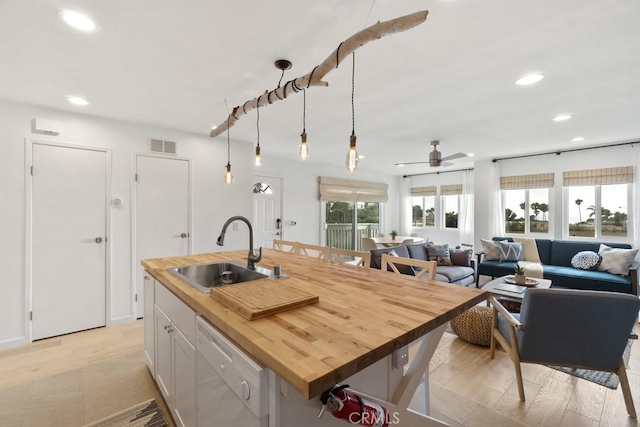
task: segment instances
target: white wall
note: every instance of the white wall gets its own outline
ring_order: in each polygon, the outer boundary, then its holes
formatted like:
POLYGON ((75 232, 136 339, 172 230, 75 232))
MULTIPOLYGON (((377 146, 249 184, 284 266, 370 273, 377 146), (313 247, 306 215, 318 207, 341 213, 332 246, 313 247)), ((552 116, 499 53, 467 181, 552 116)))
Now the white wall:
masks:
MULTIPOLYGON (((270 160, 263 157, 263 165, 259 167, 254 167, 254 174, 284 177, 284 191, 285 195, 283 221, 296 221, 297 226, 285 227, 283 239, 287 240, 298 241, 310 244, 320 244, 320 221, 321 203, 319 199, 318 176, 325 176, 368 181, 383 182, 388 184, 389 203, 384 204, 382 230, 399 229, 398 190, 398 182, 395 176, 366 172, 359 169, 352 174, 347 171, 340 161, 336 161, 336 166, 319 164, 301 160, 287 161, 270 160)), ((339 156, 339 160, 343 157, 339 156)))
MULTIPOLYGON (((555 176, 555 188, 551 191, 549 204, 553 222, 553 239, 562 239, 563 204, 562 175, 563 171, 603 168, 623 166, 636 166, 637 154, 630 145, 586 150, 563 153, 559 155, 554 154, 524 158, 498 161, 496 165, 490 161, 476 162, 474 171, 475 177, 475 235, 476 247, 481 247, 479 238, 485 239, 493 237, 492 229, 493 211, 491 190, 494 186, 492 175, 494 168, 498 168, 500 176, 520 175, 553 172, 555 176)), ((632 204, 630 200, 630 219, 633 215, 632 204)), ((633 237, 629 236, 629 241, 633 243, 633 237)))
POLYGON ((232 215, 252 216, 252 148, 249 144, 232 142, 231 157, 235 183, 229 187, 222 182, 226 158, 226 140, 154 127, 109 120, 83 115, 0 101, 0 192, 1 196, 0 221, 2 228, 0 243, 0 269, 2 276, 0 283, 0 348, 18 345, 25 342, 26 294, 24 269, 25 261, 25 138, 108 148, 112 149, 112 194, 123 197, 125 207, 111 209, 111 292, 112 308, 107 320, 125 321, 133 316, 131 272, 131 161, 133 152, 148 152, 148 137, 178 140, 178 155, 192 159, 193 214, 192 231, 193 253, 248 248, 248 233, 245 227, 240 227, 238 232, 229 232, 223 249, 214 244, 224 221, 232 215), (31 119, 37 117, 62 122, 62 133, 55 137, 31 133, 31 119))

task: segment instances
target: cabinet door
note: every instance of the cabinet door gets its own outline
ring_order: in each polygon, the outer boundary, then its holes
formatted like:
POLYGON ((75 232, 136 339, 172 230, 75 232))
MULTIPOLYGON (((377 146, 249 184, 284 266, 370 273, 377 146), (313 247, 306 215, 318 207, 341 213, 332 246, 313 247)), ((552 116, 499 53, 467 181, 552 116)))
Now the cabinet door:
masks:
POLYGON ((176 327, 172 333, 174 363, 174 375, 173 379, 174 389, 174 417, 177 425, 181 427, 188 427, 195 426, 196 422, 196 351, 194 347, 176 327))
POLYGON ((156 352, 155 365, 156 381, 159 388, 164 397, 168 407, 173 407, 173 397, 172 354, 172 324, 166 314, 155 304, 155 340, 156 352))
POLYGON ((154 279, 145 270, 144 275, 144 350, 147 363, 153 377, 155 378, 155 326, 154 303, 154 279))

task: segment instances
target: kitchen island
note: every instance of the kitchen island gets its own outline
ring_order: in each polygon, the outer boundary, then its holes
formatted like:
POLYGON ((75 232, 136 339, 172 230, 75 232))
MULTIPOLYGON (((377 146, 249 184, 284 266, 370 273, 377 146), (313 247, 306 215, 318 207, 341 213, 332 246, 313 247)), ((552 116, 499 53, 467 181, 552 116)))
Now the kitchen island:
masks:
MULTIPOLYGON (((143 260, 142 264, 148 273, 185 304, 229 338, 261 364, 268 368, 291 388, 306 400, 316 398, 324 391, 370 367, 383 371, 392 366, 392 354, 424 336, 421 346, 405 373, 400 368, 388 382, 389 393, 375 391, 368 397, 405 417, 401 425, 413 425, 413 415, 405 411, 428 366, 429 360, 442 335, 446 322, 486 298, 484 291, 371 269, 366 269, 265 249, 259 265, 266 268, 281 265, 283 273, 291 277, 282 282, 319 297, 317 303, 260 319, 250 321, 208 295, 192 287, 168 271, 171 267, 246 259, 246 251, 223 252, 167 258, 143 260)), ((269 405, 278 413, 278 405, 272 401, 280 395, 280 382, 273 380, 268 387, 277 389, 269 405)), ((280 426, 277 413, 270 415, 269 425, 280 426)), ((320 404, 314 399, 311 407, 319 408, 320 404)), ((272 280, 276 293, 279 281, 272 280)), ((328 421, 332 416, 327 414, 323 417, 328 421)))

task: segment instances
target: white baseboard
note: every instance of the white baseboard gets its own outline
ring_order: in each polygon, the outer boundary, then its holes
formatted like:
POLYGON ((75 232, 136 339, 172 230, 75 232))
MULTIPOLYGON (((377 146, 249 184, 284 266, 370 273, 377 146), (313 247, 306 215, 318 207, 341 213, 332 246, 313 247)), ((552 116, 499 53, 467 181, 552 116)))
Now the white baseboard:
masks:
POLYGON ((131 315, 121 317, 117 318, 112 318, 107 324, 107 326, 113 326, 126 323, 132 322, 138 319, 136 317, 131 315))
POLYGON ((27 341, 25 337, 16 337, 18 338, 13 338, 0 341, 0 350, 19 346, 27 344, 27 341))

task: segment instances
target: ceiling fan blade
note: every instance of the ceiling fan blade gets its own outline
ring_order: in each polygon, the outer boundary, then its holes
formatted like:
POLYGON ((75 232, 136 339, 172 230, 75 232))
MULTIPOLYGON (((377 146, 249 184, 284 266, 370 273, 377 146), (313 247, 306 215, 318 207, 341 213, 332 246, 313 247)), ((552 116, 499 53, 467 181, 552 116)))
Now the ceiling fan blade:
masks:
POLYGON ((443 158, 441 158, 441 161, 452 160, 460 158, 468 157, 468 154, 462 153, 460 152, 443 158))
POLYGON ((441 161, 440 166, 444 167, 453 166, 454 164, 455 163, 447 162, 442 162, 441 161))
POLYGON ((402 165, 425 164, 429 164, 431 162, 427 161, 422 161, 424 162, 403 162, 394 164, 397 166, 402 165))

